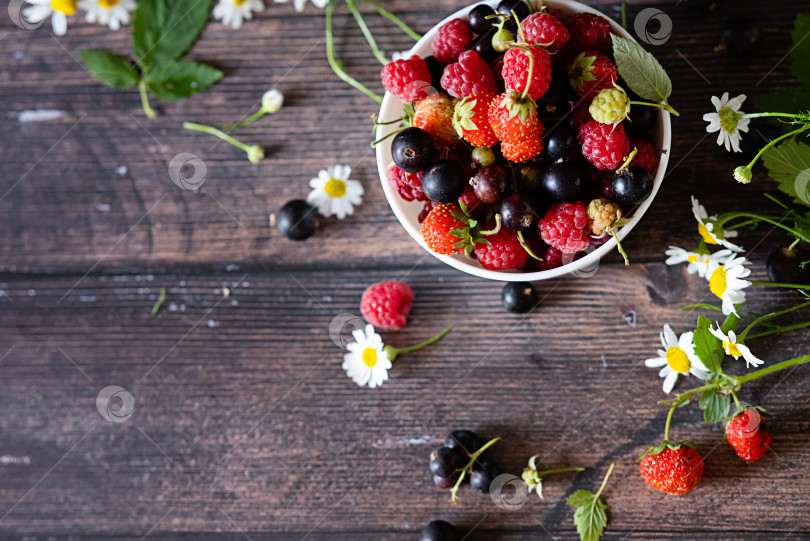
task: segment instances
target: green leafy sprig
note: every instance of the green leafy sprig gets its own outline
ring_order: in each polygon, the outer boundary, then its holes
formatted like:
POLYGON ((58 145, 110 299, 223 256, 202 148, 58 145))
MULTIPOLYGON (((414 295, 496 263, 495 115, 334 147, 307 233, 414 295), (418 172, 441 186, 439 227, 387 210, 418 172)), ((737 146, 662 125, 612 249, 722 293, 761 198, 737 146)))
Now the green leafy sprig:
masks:
POLYGON ((596 493, 585 490, 578 490, 571 494, 566 503, 577 508, 574 513, 574 522, 580 537, 581 541, 597 541, 602 535, 607 524, 607 512, 608 506, 601 501, 600 497, 614 468, 615 464, 611 464, 604 478, 600 487, 596 493))
POLYGON ((668 100, 672 92, 672 83, 665 70, 653 55, 645 50, 636 42, 612 34, 613 50, 618 72, 629 88, 642 98, 656 102, 660 102, 659 106, 674 115, 679 116, 678 112, 668 104, 668 100))

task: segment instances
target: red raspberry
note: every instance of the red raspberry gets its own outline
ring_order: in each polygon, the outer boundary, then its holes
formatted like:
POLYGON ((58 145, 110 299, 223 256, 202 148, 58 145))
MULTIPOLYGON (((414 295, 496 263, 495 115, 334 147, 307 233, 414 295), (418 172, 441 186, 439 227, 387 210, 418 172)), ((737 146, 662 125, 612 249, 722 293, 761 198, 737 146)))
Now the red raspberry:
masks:
POLYGON ((521 25, 526 43, 530 45, 543 45, 551 53, 559 51, 568 41, 570 36, 564 24, 556 17, 544 12, 535 13, 524 19, 521 25))
POLYGON ((568 68, 568 76, 570 84, 577 94, 590 102, 602 89, 613 88, 618 78, 617 66, 603 53, 598 51, 583 52, 573 60, 568 68))
POLYGON ((549 246, 546 252, 543 262, 540 263, 541 270, 548 270, 559 267, 563 265, 563 253, 558 249, 552 246, 549 246))
POLYGON ((621 165, 632 150, 629 140, 621 124, 614 125, 607 125, 594 121, 590 121, 579 127, 579 139, 582 145, 582 155, 594 166, 599 169, 615 171, 621 165))
POLYGON ((381 75, 384 88, 405 102, 413 102, 426 98, 431 89, 431 75, 424 60, 415 55, 410 58, 389 62, 382 70, 381 75))
POLYGON ((645 139, 630 139, 630 148, 636 148, 638 151, 631 164, 640 166, 646 169, 654 177, 658 166, 659 156, 652 143, 645 139))
POLYGON ((428 200, 424 203, 424 207, 418 216, 418 222, 421 224, 426 219, 430 212, 430 211, 438 204, 430 200, 428 200))
POLYGON ((398 281, 388 281, 375 284, 366 289, 361 298, 360 310, 364 318, 375 327, 386 329, 400 329, 404 327, 411 310, 414 297, 414 293, 407 283, 398 281))
POLYGON ((468 184, 465 189, 462 195, 458 200, 461 204, 463 202, 469 212, 473 213, 472 212, 484 209, 485 205, 475 196, 474 190, 471 185, 468 184))
POLYGON ((550 54, 544 48, 535 48, 527 50, 516 48, 512 48, 507 51, 504 57, 504 63, 502 74, 506 89, 522 93, 526 87, 529 71, 529 54, 534 60, 528 95, 534 100, 538 100, 547 92, 551 82, 552 66, 550 54))
POLYGON ((589 13, 578 13, 566 18, 565 22, 571 37, 569 43, 569 47, 577 51, 590 50, 608 50, 612 48, 611 31, 611 27, 609 21, 603 17, 589 13))
POLYGON ((406 201, 425 201, 428 199, 425 195, 422 188, 422 172, 414 173, 407 173, 398 168, 396 165, 391 165, 387 172, 388 181, 391 186, 396 189, 402 198, 406 201))
POLYGON ((458 58, 458 62, 445 67, 441 80, 441 85, 452 96, 456 98, 463 98, 475 94, 481 93, 496 94, 496 82, 492 71, 488 64, 474 51, 465 51, 458 58))
POLYGON ((563 203, 552 205, 544 217, 540 222, 539 226, 543 240, 551 246, 558 249, 562 252, 571 254, 585 249, 588 245, 588 220, 586 208, 582 203, 563 203))
POLYGON ((432 48, 433 56, 441 62, 448 64, 456 62, 461 54, 466 50, 471 41, 471 37, 469 27, 464 19, 459 18, 450 21, 440 27, 432 43, 432 48))
POLYGON ((498 270, 517 269, 522 267, 527 263, 528 254, 521 245, 516 233, 505 228, 501 228, 501 230, 496 234, 485 237, 491 244, 477 243, 475 247, 475 254, 482 267, 489 270, 498 270))

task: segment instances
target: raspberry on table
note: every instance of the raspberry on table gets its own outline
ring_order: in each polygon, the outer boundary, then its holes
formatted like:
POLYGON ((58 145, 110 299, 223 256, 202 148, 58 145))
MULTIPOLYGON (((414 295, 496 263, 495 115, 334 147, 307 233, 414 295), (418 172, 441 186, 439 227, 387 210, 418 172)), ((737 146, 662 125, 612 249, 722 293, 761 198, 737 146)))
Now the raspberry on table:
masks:
POLYGON ((545 12, 539 12, 531 15, 521 22, 521 28, 527 44, 532 45, 543 45, 550 53, 554 53, 558 51, 568 42, 570 35, 564 24, 556 17, 545 12))
POLYGON ((560 203, 562 204, 553 204, 539 224, 542 238, 548 244, 564 253, 575 253, 588 247, 588 219, 585 206, 581 203, 560 203))
POLYGON ((458 58, 458 62, 448 65, 445 69, 441 79, 441 85, 452 96, 456 98, 463 98, 475 94, 482 93, 493 94, 497 91, 495 77, 489 65, 474 51, 465 51, 458 58))
POLYGON ((659 158, 658 152, 650 141, 640 138, 630 140, 630 148, 636 148, 638 151, 632 162, 633 165, 638 165, 644 168, 654 176, 658 166, 659 158))
POLYGON ((551 56, 544 48, 523 49, 513 48, 507 51, 504 58, 502 73, 506 89, 515 91, 522 94, 526 88, 530 65, 529 54, 533 57, 532 77, 529 86, 528 94, 532 99, 537 100, 544 96, 548 90, 551 82, 552 70, 551 56))
POLYGON ((632 150, 629 140, 622 125, 618 124, 614 126, 600 123, 595 121, 590 121, 579 127, 579 139, 582 145, 582 154, 592 165, 599 169, 615 171, 621 165, 632 150))
POLYGON ((414 173, 407 173, 399 168, 395 165, 391 165, 387 171, 387 175, 389 183, 400 195, 406 201, 424 201, 428 200, 422 188, 422 172, 414 173))
POLYGON ((471 40, 470 30, 467 23, 464 19, 458 18, 446 23, 440 27, 432 43, 432 49, 433 55, 440 61, 446 64, 450 64, 456 62, 461 54, 465 51, 470 44, 471 40))
POLYGON ((498 233, 485 237, 491 244, 477 243, 475 247, 475 254, 482 267, 489 270, 500 270, 517 269, 523 267, 526 263, 529 255, 521 245, 516 233, 503 227, 498 233))
POLYGON ((606 18, 590 13, 577 13, 566 18, 564 22, 571 37, 568 44, 570 48, 577 51, 590 50, 606 51, 612 49, 611 28, 610 22, 606 18))
POLYGON ((407 283, 399 281, 387 281, 375 284, 366 289, 361 298, 360 310, 366 321, 375 327, 394 330, 403 328, 410 313, 414 297, 414 293, 407 283))
POLYGON ((588 220, 588 226, 593 234, 598 237, 609 231, 622 216, 622 212, 616 204, 604 198, 599 198, 591 201, 588 206, 587 210, 588 220))
POLYGON ((432 88, 431 83, 432 79, 425 60, 414 54, 411 58, 393 61, 384 66, 381 73, 382 81, 384 88, 405 102, 413 102, 423 99, 428 96, 432 88))

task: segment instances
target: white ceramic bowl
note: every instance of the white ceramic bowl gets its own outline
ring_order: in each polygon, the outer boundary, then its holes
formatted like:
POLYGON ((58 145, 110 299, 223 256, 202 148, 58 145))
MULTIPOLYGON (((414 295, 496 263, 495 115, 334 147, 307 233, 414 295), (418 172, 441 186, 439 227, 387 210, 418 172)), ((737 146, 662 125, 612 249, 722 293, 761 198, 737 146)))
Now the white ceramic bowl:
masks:
MULTIPOLYGON (((424 249, 443 262, 464 272, 484 278, 501 281, 539 281, 567 274, 585 277, 594 273, 600 259, 616 247, 616 240, 612 238, 580 259, 554 269, 536 272, 525 272, 518 270, 494 271, 485 269, 474 259, 468 259, 462 254, 450 256, 440 255, 430 251, 422 239, 418 217, 425 203, 416 201, 407 202, 388 184, 386 171, 393 162, 391 155, 391 138, 376 146, 376 158, 383 189, 391 207, 403 227, 424 249)), ((655 131, 652 135, 654 145, 662 151, 658 168, 654 175, 654 185, 651 195, 638 207, 630 220, 619 232, 619 237, 623 239, 638 223, 649 207, 661 186, 669 159, 671 143, 671 126, 669 113, 661 110, 655 131)), ((440 26, 455 18, 466 18, 472 8, 482 2, 497 7, 498 0, 489 0, 475 3, 454 13, 428 31, 411 49, 411 53, 424 58, 432 54, 431 43, 440 26)), ((594 9, 575 1, 558 0, 544 0, 546 5, 567 15, 580 12, 586 12, 605 16, 594 9)), ((386 92, 379 115, 380 120, 390 120, 403 116, 403 101, 386 92)), ((609 19, 613 32, 628 39, 634 38, 613 20, 609 19)), ((377 129, 376 138, 381 139, 396 129, 396 125, 382 126, 377 129)))

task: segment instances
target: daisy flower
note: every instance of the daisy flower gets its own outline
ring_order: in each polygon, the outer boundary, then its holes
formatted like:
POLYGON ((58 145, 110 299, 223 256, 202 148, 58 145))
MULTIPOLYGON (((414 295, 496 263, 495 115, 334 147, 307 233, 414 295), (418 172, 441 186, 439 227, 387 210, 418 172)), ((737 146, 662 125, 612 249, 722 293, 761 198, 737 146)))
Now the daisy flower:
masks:
POLYGON ((732 313, 737 314, 735 306, 745 301, 746 295, 743 289, 750 286, 751 282, 744 279, 750 275, 751 271, 743 265, 751 263, 743 257, 733 257, 723 264, 715 261, 710 263, 705 276, 709 283, 709 287, 712 293, 722 300, 722 312, 726 315, 732 313))
POLYGON ((317 207, 320 214, 326 217, 336 215, 338 219, 342 219, 349 215, 353 214, 354 206, 361 204, 364 191, 362 184, 358 181, 349 179, 351 172, 351 167, 347 166, 336 165, 320 171, 318 177, 311 179, 310 184, 312 190, 307 197, 307 202, 311 205, 317 207))
POLYGON ((129 24, 131 18, 130 15, 136 8, 136 0, 79 0, 78 7, 86 12, 85 20, 90 23, 96 23, 108 26, 111 30, 116 31, 120 29, 122 25, 129 24))
POLYGON ((26 7, 22 12, 23 17, 31 23, 37 23, 50 16, 54 34, 61 36, 65 34, 67 30, 67 16, 73 15, 77 8, 77 0, 25 0, 30 6, 26 7))
POLYGON ((672 246, 664 253, 670 257, 664 262, 668 265, 674 265, 688 262, 687 271, 690 275, 696 273, 701 277, 706 278, 706 272, 711 262, 715 261, 720 264, 724 263, 733 256, 733 252, 727 249, 721 250, 713 254, 691 252, 679 247, 672 246))
POLYGON ((677 336, 667 323, 660 334, 660 338, 664 349, 657 350, 658 357, 646 359, 645 365, 652 368, 662 367, 659 373, 660 377, 664 378, 663 391, 667 394, 671 392, 680 374, 691 374, 703 380, 707 379, 710 373, 697 356, 693 342, 693 332, 687 332, 677 336))
POLYGON ((700 234, 706 244, 719 245, 736 252, 743 252, 742 248, 734 244, 727 241, 726 238, 733 238, 737 236, 738 232, 734 230, 725 230, 716 224, 717 216, 709 216, 704 206, 700 204, 696 198, 691 196, 693 214, 699 225, 698 228, 700 234))
POLYGON ((266 8, 261 0, 219 0, 213 11, 214 19, 221 20, 223 25, 229 25, 236 30, 241 27, 243 20, 250 20, 253 16, 253 12, 259 12, 266 8))
MULTIPOLYGON (((294 7, 296 11, 301 12, 304 8, 306 4, 306 0, 293 0, 294 7)), ((316 7, 320 8, 324 8, 328 4, 329 0, 312 0, 312 2, 316 7)), ((286 3, 288 0, 275 0, 276 3, 286 3)))
POLYGON ((388 371, 393 365, 384 349, 384 345, 380 336, 375 331, 373 325, 366 325, 365 330, 357 329, 352 332, 355 341, 346 345, 348 351, 345 355, 342 367, 358 386, 367 386, 373 388, 380 386, 388 379, 388 371))
POLYGON ((764 361, 752 354, 749 348, 742 343, 738 343, 734 331, 730 331, 726 336, 719 328, 717 330, 710 326, 709 330, 713 335, 722 341, 723 347, 726 353, 736 359, 742 356, 746 362, 748 367, 752 366, 756 367, 764 364, 764 361))
POLYGON ((725 147, 727 151, 741 152, 740 145, 741 136, 740 132, 749 132, 750 118, 743 118, 744 113, 739 110, 746 97, 743 93, 735 98, 729 99, 728 91, 719 98, 714 95, 711 100, 717 111, 713 113, 706 113, 702 119, 710 124, 706 128, 708 133, 718 132, 717 144, 725 147))

